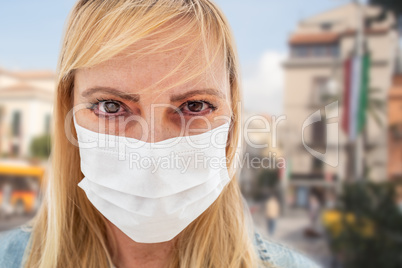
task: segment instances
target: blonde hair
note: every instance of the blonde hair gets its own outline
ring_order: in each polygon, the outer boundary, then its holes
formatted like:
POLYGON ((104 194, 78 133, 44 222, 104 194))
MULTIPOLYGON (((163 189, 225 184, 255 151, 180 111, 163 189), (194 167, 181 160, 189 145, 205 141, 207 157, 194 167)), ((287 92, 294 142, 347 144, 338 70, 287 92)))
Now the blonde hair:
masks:
MULTIPOLYGON (((245 224, 241 194, 235 176, 234 161, 240 134, 240 80, 237 56, 232 35, 227 21, 220 10, 210 0, 79 0, 70 14, 58 64, 57 90, 54 106, 54 126, 52 154, 52 169, 53 173, 47 183, 45 197, 41 208, 33 222, 33 229, 30 241, 30 250, 27 256, 26 267, 46 268, 51 267, 110 267, 112 263, 108 250, 108 244, 113 243, 106 238, 107 226, 104 218, 91 204, 83 191, 76 186, 83 177, 80 168, 80 158, 78 148, 70 143, 66 137, 64 121, 73 104, 74 75, 76 70, 97 65, 119 55, 125 55, 129 46, 157 34, 170 33, 176 29, 177 34, 168 34, 161 43, 152 42, 148 46, 133 52, 137 57, 167 49, 166 45, 184 36, 196 33, 199 38, 195 42, 203 41, 206 51, 216 51, 207 47, 211 44, 221 52, 227 69, 231 96, 232 121, 227 150, 227 156, 230 160, 228 166, 233 178, 215 202, 180 234, 176 247, 172 254, 168 267, 256 267, 259 261, 245 224)), ((189 72, 182 82, 188 81, 199 73, 189 72)), ((216 52, 212 58, 218 57, 216 52)))

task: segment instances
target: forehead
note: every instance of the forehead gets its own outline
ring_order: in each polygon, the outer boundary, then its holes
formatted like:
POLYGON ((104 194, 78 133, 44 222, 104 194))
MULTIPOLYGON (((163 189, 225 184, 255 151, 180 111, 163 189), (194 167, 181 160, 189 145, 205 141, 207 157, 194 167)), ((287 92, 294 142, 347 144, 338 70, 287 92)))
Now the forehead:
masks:
POLYGON ((192 44, 192 39, 194 36, 189 35, 161 47, 160 44, 164 40, 164 36, 157 36, 139 41, 138 43, 132 45, 123 52, 112 58, 102 63, 90 68, 80 69, 76 72, 75 81, 75 87, 81 91, 88 87, 97 86, 107 86, 120 88, 128 92, 132 92, 145 94, 167 90, 171 92, 200 87, 212 87, 225 91, 229 90, 229 85, 227 72, 222 53, 209 44, 207 48, 200 42, 192 44), (151 49, 159 46, 155 51, 147 51, 147 48, 151 49))

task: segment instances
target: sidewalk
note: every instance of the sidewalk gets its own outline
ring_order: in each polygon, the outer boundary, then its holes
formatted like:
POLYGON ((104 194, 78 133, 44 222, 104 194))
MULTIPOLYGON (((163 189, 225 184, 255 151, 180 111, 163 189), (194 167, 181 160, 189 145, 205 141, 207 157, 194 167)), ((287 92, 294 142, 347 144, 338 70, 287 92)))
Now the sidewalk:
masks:
POLYGON ((286 216, 279 218, 277 222, 276 232, 273 237, 269 237, 267 229, 267 224, 263 213, 256 211, 253 216, 255 227, 260 234, 267 238, 286 245, 303 253, 319 264, 321 264, 323 268, 330 268, 330 253, 324 236, 317 238, 306 238, 303 233, 305 228, 309 226, 309 220, 306 214, 301 211, 289 211, 286 216))

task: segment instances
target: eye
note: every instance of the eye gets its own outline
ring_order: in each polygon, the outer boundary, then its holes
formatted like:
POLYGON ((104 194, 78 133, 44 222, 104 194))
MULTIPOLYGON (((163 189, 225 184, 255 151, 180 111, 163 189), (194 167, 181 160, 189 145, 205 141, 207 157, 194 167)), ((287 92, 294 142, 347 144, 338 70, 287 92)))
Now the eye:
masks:
POLYGON ((89 109, 93 111, 96 115, 101 116, 117 116, 122 115, 127 112, 126 111, 123 104, 120 102, 116 100, 110 100, 112 99, 107 100, 101 99, 97 99, 97 102, 93 103, 89 109))
POLYGON ((120 103, 115 102, 111 101, 100 102, 100 111, 107 113, 115 113, 119 112, 119 111, 121 107, 120 103))
POLYGON ((187 109, 192 112, 198 112, 202 111, 205 107, 206 106, 208 106, 205 103, 197 101, 198 102, 191 102, 187 103, 187 109))
POLYGON ((205 114, 215 110, 217 108, 216 107, 212 105, 212 104, 206 101, 187 101, 187 102, 183 104, 180 108, 183 113, 186 114, 194 114, 196 115, 205 114))

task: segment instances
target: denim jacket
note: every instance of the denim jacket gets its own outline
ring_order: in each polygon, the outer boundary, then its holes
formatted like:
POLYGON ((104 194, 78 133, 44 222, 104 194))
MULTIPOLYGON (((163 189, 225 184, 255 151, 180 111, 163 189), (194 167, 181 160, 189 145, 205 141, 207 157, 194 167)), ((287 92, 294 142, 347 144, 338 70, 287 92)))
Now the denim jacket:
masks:
MULTIPOLYGON (((256 251, 262 261, 272 265, 266 267, 289 268, 318 268, 319 266, 301 254, 283 245, 270 241, 264 240, 259 233, 255 233, 254 243, 256 251)), ((17 268, 22 267, 24 254, 31 232, 20 227, 13 230, 0 233, 0 268, 17 268)))

